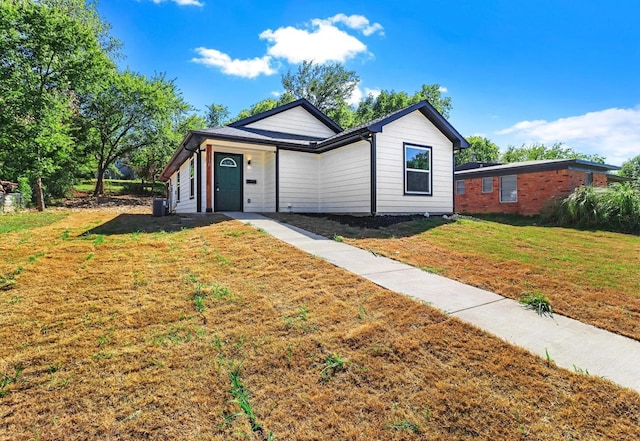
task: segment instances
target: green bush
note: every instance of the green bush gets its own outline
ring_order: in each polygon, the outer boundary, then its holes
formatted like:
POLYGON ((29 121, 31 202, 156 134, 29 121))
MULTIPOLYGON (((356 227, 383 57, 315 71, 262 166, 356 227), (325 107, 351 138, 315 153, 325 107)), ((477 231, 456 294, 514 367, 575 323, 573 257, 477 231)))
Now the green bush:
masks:
POLYGON ((640 233, 640 192, 627 183, 615 184, 607 188, 595 187, 579 187, 570 195, 558 203, 548 216, 548 221, 557 225, 584 228, 602 229, 630 233, 640 233))
POLYGON ((28 178, 23 176, 17 179, 18 183, 18 191, 21 195, 22 204, 23 208, 27 207, 31 204, 32 196, 32 190, 30 182, 28 178))

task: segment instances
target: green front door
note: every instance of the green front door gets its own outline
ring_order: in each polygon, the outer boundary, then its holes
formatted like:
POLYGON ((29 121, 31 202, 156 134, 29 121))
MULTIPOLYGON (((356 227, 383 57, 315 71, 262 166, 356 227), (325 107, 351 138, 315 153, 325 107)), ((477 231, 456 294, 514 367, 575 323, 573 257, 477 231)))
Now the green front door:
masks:
POLYGON ((242 185, 242 178, 243 156, 236 154, 214 153, 214 160, 215 164, 214 173, 214 211, 242 211, 243 204, 242 185))

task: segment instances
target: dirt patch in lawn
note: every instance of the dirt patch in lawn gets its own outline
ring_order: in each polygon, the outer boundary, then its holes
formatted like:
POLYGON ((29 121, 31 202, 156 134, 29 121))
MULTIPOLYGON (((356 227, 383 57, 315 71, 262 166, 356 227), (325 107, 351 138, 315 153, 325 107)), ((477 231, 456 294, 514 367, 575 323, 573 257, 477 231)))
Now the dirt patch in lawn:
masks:
POLYGON ((348 243, 438 274, 519 300, 526 293, 539 292, 548 297, 555 312, 636 339, 640 339, 640 237, 626 234, 538 226, 533 222, 517 218, 512 226, 505 217, 498 222, 464 219, 456 221, 440 218, 421 219, 374 228, 351 227, 347 222, 322 217, 290 214, 275 214, 277 219, 329 237, 339 236, 348 243))
MULTIPOLYGON (((15 283, 0 295, 0 379, 0 440, 152 439, 220 440, 233 439, 335 439, 444 440, 457 439, 634 440, 640 438, 640 395, 599 378, 569 372, 411 299, 391 292, 285 244, 253 228, 217 215, 204 216, 192 228, 163 229, 157 219, 136 211, 130 212, 79 210, 49 225, 2 235, 0 274, 11 275, 15 283)), ((178 217, 169 216, 161 222, 178 222, 178 217)))

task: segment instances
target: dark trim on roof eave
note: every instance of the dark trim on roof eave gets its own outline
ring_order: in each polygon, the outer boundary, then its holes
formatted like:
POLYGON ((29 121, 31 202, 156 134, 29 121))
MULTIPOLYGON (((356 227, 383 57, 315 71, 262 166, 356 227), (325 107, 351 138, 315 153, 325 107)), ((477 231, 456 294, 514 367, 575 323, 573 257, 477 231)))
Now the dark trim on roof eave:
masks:
POLYGON ((516 174, 558 170, 567 169, 571 169, 583 171, 596 171, 606 173, 607 171, 618 170, 619 167, 605 164, 593 163, 586 161, 578 163, 573 160, 568 160, 571 162, 555 162, 551 163, 523 165, 511 167, 504 167, 496 169, 490 169, 490 167, 482 167, 477 169, 463 170, 454 172, 455 176, 461 178, 472 178, 492 176, 502 176, 516 174), (583 167, 576 167, 572 164, 578 164, 583 167), (596 166, 590 167, 591 164, 596 166))
POLYGON ((310 103, 307 99, 302 98, 295 101, 279 106, 267 111, 239 120, 227 125, 230 127, 238 128, 261 120, 293 108, 298 106, 302 106, 306 110, 337 134, 343 131, 341 127, 310 103))
POLYGON ((423 100, 373 124, 367 127, 373 132, 381 132, 383 126, 403 117, 412 112, 418 110, 444 134, 453 144, 454 149, 459 149, 468 148, 469 144, 465 138, 427 101, 423 100))

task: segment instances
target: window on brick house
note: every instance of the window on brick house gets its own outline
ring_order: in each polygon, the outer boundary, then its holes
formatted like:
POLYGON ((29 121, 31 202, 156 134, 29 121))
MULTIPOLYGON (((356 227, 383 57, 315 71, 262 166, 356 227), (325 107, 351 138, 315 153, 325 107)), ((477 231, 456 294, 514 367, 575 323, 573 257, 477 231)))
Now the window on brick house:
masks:
POLYGON ((500 203, 511 202, 517 202, 517 175, 509 175, 505 176, 500 176, 500 203))
POLYGON ((493 191, 493 177, 483 177, 482 180, 482 193, 492 193, 493 191))
POLYGON ((592 186, 593 184, 593 173, 591 172, 586 172, 585 175, 585 186, 592 186))
POLYGON ((463 195, 461 194, 465 194, 465 180, 456 180, 456 194, 463 195))

